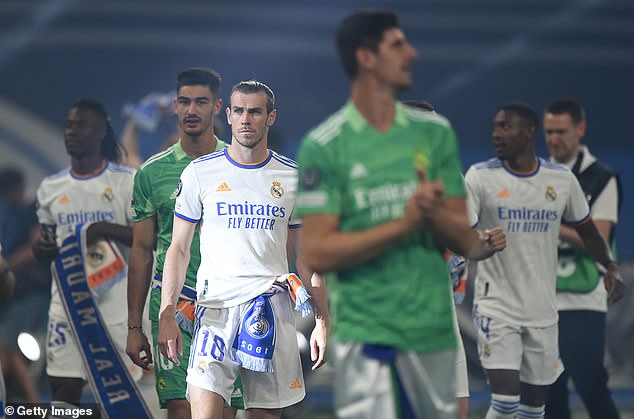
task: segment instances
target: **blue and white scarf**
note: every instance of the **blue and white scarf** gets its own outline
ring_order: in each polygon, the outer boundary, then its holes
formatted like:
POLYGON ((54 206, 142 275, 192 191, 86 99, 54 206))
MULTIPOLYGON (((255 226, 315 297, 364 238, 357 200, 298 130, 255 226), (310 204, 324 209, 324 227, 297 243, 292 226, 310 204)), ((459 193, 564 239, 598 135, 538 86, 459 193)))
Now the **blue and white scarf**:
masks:
POLYGON ((251 301, 242 317, 238 331, 237 337, 234 341, 234 359, 240 363, 242 367, 250 370, 262 372, 274 372, 272 358, 275 346, 276 337, 275 328, 275 317, 270 300, 270 295, 261 295, 251 301))
POLYGON ((233 357, 243 368, 260 372, 274 372, 272 358, 276 343, 275 322, 275 317, 272 305, 270 300, 271 296, 280 292, 288 292, 295 305, 295 310, 301 312, 304 318, 313 311, 309 299, 311 298, 301 281, 295 274, 288 274, 279 277, 269 291, 252 300, 242 316, 232 351, 233 357))
POLYGON ((102 417, 115 419, 124 418, 144 419, 152 416, 109 335, 101 316, 92 291, 88 284, 85 264, 87 251, 81 240, 88 225, 77 225, 76 234, 65 239, 59 253, 54 262, 53 275, 59 290, 64 307, 77 342, 93 393, 102 410, 102 417))

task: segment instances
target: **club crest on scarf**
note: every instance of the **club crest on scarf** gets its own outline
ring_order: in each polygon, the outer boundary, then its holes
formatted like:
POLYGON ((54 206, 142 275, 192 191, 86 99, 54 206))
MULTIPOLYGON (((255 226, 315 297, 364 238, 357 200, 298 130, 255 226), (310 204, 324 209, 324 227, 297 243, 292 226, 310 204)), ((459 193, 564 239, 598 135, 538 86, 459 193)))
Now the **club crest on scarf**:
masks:
POLYGON ((237 337, 234 342, 233 354, 234 360, 238 361, 244 368, 255 371, 264 372, 274 372, 272 358, 275 346, 275 330, 273 309, 270 300, 270 296, 260 296, 254 300, 248 307, 242 319, 238 332, 237 337))
POLYGON ((276 343, 275 318, 273 307, 270 301, 271 297, 279 293, 287 293, 295 304, 295 310, 300 312, 304 318, 312 312, 312 307, 309 300, 311 298, 299 277, 293 273, 280 276, 267 292, 253 300, 242 313, 240 323, 232 350, 232 358, 244 368, 254 371, 263 372, 274 372, 272 358, 276 343))
POLYGON ((264 306, 264 301, 257 301, 254 308, 254 313, 245 321, 246 329, 248 334, 255 339, 261 339, 265 337, 269 331, 270 327, 269 323, 263 314, 264 306))

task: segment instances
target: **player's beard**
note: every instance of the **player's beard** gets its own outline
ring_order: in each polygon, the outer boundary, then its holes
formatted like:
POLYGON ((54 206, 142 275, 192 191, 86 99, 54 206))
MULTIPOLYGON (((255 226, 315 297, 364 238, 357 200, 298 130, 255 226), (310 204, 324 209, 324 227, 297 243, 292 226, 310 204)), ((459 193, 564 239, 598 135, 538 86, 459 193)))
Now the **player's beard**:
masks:
POLYGON ((242 146, 246 148, 253 149, 262 142, 262 141, 265 137, 267 133, 266 130, 259 138, 252 140, 250 140, 240 139, 239 136, 234 136, 233 138, 242 146))

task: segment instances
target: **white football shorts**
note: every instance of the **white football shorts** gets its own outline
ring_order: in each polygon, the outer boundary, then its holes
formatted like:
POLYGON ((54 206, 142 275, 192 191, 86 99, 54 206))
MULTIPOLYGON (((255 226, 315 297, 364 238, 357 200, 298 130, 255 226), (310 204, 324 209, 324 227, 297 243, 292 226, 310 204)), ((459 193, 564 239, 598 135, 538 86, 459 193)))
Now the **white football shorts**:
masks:
MULTIPOLYGON (((62 317, 54 316, 49 313, 49 319, 47 337, 47 352, 46 369, 47 375, 55 377, 82 378, 80 379, 87 380, 86 372, 79 349, 75 341, 75 338, 66 317, 62 317)), ((142 369, 134 364, 127 355, 125 350, 128 330, 126 322, 113 324, 106 324, 110 336, 118 352, 120 358, 133 379, 137 381, 142 377, 143 373, 142 369)))
POLYGON ((329 352, 335 373, 334 390, 336 416, 340 419, 361 419, 370 418, 397 419, 400 401, 398 390, 392 375, 396 373, 403 386, 414 411, 419 418, 455 419, 456 413, 454 374, 456 355, 454 350, 423 354, 399 350, 393 363, 381 361, 364 355, 362 343, 341 342, 331 335, 329 342, 329 352))
POLYGON ((466 356, 461 334, 459 328, 459 324, 456 313, 456 308, 454 303, 452 303, 453 313, 453 321, 457 342, 455 372, 455 382, 456 390, 455 397, 469 397, 469 379, 466 356))
POLYGON ((564 369, 559 357, 558 344, 558 324, 542 328, 526 327, 511 325, 499 320, 479 315, 474 309, 474 318, 475 326, 478 332, 478 352, 482 366, 486 369, 501 369, 518 370, 521 382, 536 385, 550 385, 557 379, 564 369))
POLYGON ((299 402, 305 397, 305 388, 300 359, 293 311, 288 293, 280 292, 270 297, 275 319, 276 342, 272 359, 274 372, 258 372, 245 369, 232 359, 231 352, 243 313, 251 302, 247 302, 234 307, 217 309, 198 306, 196 312, 194 337, 191 345, 187 380, 188 386, 195 386, 219 394, 228 405, 230 400, 236 378, 241 375, 245 409, 254 408, 274 409, 286 407, 299 402))

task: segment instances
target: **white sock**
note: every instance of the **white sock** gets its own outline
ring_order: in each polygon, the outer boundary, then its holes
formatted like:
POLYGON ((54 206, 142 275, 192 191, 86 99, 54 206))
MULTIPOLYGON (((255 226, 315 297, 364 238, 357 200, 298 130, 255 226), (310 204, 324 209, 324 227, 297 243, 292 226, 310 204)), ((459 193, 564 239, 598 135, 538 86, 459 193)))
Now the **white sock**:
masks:
POLYGON ((492 394, 490 406, 487 412, 485 419, 514 419, 520 403, 519 404, 520 396, 518 395, 510 395, 492 394))
POLYGON ((538 407, 529 406, 524 404, 520 404, 517 413, 517 419, 540 419, 544 418, 545 414, 545 404, 538 407))

